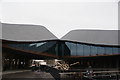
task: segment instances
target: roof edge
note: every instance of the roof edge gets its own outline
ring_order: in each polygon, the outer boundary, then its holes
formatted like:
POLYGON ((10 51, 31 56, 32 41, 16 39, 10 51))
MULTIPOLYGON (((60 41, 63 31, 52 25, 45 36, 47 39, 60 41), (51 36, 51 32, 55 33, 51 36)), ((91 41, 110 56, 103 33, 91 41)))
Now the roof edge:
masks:
POLYGON ((56 39, 46 40, 38 41, 16 41, 10 40, 0 39, 1 42, 2 40, 2 43, 34 43, 35 42, 35 43, 49 41, 63 41, 70 42, 83 44, 87 45, 96 46, 101 46, 101 47, 103 46, 106 47, 104 46, 109 47, 120 47, 120 45, 112 45, 100 44, 96 44, 90 43, 80 42, 68 40, 64 40, 56 39))

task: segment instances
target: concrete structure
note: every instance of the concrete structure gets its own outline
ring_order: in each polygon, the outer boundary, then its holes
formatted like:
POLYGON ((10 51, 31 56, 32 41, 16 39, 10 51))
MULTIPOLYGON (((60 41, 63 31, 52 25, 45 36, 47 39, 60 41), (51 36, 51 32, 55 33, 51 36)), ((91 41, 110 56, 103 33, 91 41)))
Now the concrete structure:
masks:
POLYGON ((16 68, 27 68, 31 59, 60 59, 64 60, 70 64, 74 62, 79 62, 81 63, 76 66, 72 66, 76 69, 78 68, 83 69, 89 67, 87 66, 91 66, 95 68, 113 68, 118 70, 120 66, 120 47, 118 38, 119 34, 119 31, 117 30, 74 30, 70 32, 64 36, 60 39, 56 38, 52 33, 48 31, 45 27, 37 25, 33 25, 13 24, 9 24, 3 23, 2 28, 3 26, 3 37, 2 39, 3 43, 2 48, 3 46, 3 66, 5 70, 8 69, 15 69, 17 65, 18 67, 16 68), (8 67, 6 69, 6 66, 10 66, 8 67))

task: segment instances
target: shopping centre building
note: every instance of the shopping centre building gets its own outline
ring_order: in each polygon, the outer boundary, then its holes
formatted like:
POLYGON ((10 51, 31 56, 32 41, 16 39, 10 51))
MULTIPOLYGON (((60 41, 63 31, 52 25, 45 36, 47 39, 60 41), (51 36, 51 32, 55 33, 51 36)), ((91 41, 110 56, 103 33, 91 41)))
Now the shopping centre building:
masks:
POLYGON ((2 38, 2 47, 3 51, 2 52, 3 70, 14 69, 24 68, 28 68, 30 65, 32 59, 37 59, 48 60, 57 59, 64 60, 66 63, 71 64, 77 62, 80 64, 74 65, 70 68, 79 69, 84 69, 88 67, 88 66, 92 66, 93 68, 100 69, 114 69, 119 70, 120 66, 120 50, 119 35, 120 31, 118 30, 73 30, 68 33, 60 39, 59 39, 48 30, 44 27, 39 25, 16 24, 14 24, 2 23, 2 33, 3 31, 2 38))

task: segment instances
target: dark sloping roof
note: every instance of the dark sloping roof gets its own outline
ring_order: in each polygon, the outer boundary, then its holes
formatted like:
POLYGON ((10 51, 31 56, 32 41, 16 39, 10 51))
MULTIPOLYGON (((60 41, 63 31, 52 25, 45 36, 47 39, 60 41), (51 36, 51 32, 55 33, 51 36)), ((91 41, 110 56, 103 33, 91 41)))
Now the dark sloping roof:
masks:
POLYGON ((97 44, 112 45, 120 45, 119 42, 119 38, 118 38, 120 31, 118 30, 74 30, 72 31, 71 31, 61 38, 63 40, 67 40, 81 42, 90 43, 97 44))
POLYGON ((2 39, 8 40, 19 41, 36 41, 49 40, 56 39, 58 38, 54 35, 48 30, 44 27, 39 25, 34 25, 20 24, 14 24, 2 23, 2 39))

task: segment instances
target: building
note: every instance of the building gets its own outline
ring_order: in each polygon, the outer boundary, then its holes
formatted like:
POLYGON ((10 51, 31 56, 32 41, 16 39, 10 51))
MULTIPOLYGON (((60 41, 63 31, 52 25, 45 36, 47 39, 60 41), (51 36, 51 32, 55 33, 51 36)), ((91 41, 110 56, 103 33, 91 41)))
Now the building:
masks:
POLYGON ((119 70, 120 66, 120 53, 119 34, 119 30, 75 30, 71 31, 60 39, 59 39, 53 35, 50 31, 48 31, 45 27, 37 25, 32 25, 16 24, 12 24, 2 23, 2 29, 3 33, 2 40, 3 46, 2 44, 3 51, 2 55, 3 65, 3 70, 10 69, 28 68, 31 59, 49 59, 47 60, 54 59, 60 59, 65 61, 69 64, 71 64, 75 62, 79 62, 80 63, 74 66, 71 66, 71 70, 72 68, 76 69, 78 68, 80 69, 84 69, 88 67, 88 66, 92 66, 93 68, 100 69, 114 69, 119 70))

